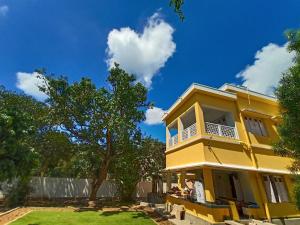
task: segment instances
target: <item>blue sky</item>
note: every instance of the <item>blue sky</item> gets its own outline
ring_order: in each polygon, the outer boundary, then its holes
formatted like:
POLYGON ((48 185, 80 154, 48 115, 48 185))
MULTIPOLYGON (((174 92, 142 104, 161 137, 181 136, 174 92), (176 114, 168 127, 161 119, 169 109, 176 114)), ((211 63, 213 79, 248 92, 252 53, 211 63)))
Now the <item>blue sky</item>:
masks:
POLYGON ((164 141, 165 130, 159 119, 164 110, 168 109, 171 105, 191 83, 195 82, 219 88, 225 82, 246 85, 251 89, 272 95, 272 87, 276 85, 281 75, 292 63, 293 53, 286 52, 286 40, 283 33, 287 28, 300 28, 300 0, 294 0, 226 0, 207 0, 191 1, 187 0, 183 8, 186 18, 182 23, 168 5, 168 0, 146 0, 132 1, 110 0, 80 0, 0 0, 0 84, 12 90, 23 91, 40 99, 44 99, 33 87, 35 81, 33 71, 37 68, 45 68, 51 73, 67 75, 71 81, 79 80, 83 76, 90 76, 99 87, 103 85, 107 76, 110 63, 117 59, 126 70, 136 73, 139 80, 149 87, 149 100, 155 102, 156 109, 148 111, 147 123, 140 124, 144 132, 164 141))

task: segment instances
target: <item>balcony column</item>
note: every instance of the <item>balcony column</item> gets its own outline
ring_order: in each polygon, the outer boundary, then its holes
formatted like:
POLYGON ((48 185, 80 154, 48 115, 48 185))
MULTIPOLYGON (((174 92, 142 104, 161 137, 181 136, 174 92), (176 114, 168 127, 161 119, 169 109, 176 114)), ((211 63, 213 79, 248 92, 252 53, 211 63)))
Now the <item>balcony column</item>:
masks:
POLYGON ((199 102, 196 102, 195 105, 195 111, 196 123, 197 135, 200 135, 204 133, 204 130, 201 129, 204 129, 204 122, 203 113, 200 105, 199 102), (203 126, 200 125, 202 124, 203 126))
POLYGON ((185 187, 185 181, 186 173, 185 171, 181 171, 181 172, 177 174, 178 178, 178 187, 182 192, 185 187))
POLYGON ((205 193, 205 197, 206 201, 211 202, 215 202, 215 194, 214 189, 212 169, 210 168, 203 168, 204 187, 205 193))
POLYGON ((178 135, 178 143, 182 142, 182 123, 180 117, 177 119, 177 123, 178 135))
POLYGON ((167 171, 166 174, 166 190, 167 192, 170 191, 171 187, 171 179, 172 181, 171 177, 172 175, 170 171, 167 171))
POLYGON ((249 176, 249 179, 251 186, 252 193, 256 203, 257 203, 260 208, 259 212, 258 213, 258 218, 264 218, 266 217, 266 213, 264 207, 263 197, 260 190, 258 183, 257 178, 256 176, 257 172, 250 171, 248 172, 249 176))
POLYGON ((170 137, 170 133, 168 125, 166 128, 166 148, 169 148, 170 147, 169 143, 170 137))
POLYGON ((268 200, 266 192, 263 181, 262 176, 257 172, 255 173, 257 182, 259 189, 260 194, 263 204, 263 206, 265 210, 266 218, 270 221, 271 221, 271 217, 268 204, 268 200))

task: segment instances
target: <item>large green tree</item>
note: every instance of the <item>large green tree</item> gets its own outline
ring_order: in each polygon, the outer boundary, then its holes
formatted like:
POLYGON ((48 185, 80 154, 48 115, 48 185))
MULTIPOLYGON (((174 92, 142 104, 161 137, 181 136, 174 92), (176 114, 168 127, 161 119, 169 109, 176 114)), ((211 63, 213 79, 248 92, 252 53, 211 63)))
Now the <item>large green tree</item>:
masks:
MULTIPOLYGON (((283 76, 276 91, 276 95, 279 101, 280 105, 282 109, 282 120, 278 128, 280 139, 275 145, 275 149, 278 153, 282 155, 291 157, 295 159, 293 164, 291 170, 295 172, 299 172, 300 170, 300 105, 300 30, 293 30, 287 32, 287 37, 289 42, 288 47, 288 51, 296 53, 295 63, 283 76)), ((295 190, 297 204, 300 209, 300 184, 299 180, 295 190)))
POLYGON ((0 181, 9 181, 14 178, 26 177, 30 175, 36 163, 36 155, 34 151, 33 141, 36 133, 36 127, 39 122, 36 118, 39 113, 42 113, 40 109, 43 108, 42 104, 27 96, 23 95, 19 95, 13 92, 8 91, 2 87, 0 89, 0 181))
POLYGON ((161 178, 161 173, 165 166, 165 144, 157 140, 150 137, 143 137, 140 142, 128 144, 128 149, 126 153, 119 156, 112 164, 110 172, 112 177, 116 180, 119 185, 119 189, 121 196, 125 200, 130 200, 133 196, 133 194, 139 181, 144 180, 150 179, 154 185, 151 191, 156 192, 157 181, 161 178))
POLYGON ((90 201, 94 201, 98 190, 102 183, 107 177, 109 167, 113 161, 128 150, 128 144, 137 141, 140 137, 140 131, 137 124, 145 119, 144 110, 151 105, 147 101, 147 90, 141 83, 137 82, 134 76, 128 74, 116 64, 110 71, 107 87, 97 88, 89 78, 82 78, 81 81, 70 84, 66 78, 62 77, 57 79, 43 74, 46 80, 46 86, 40 88, 49 96, 47 103, 50 108, 49 115, 60 131, 69 136, 69 139, 78 146, 78 150, 77 155, 80 155, 77 165, 87 177, 92 179, 90 201))

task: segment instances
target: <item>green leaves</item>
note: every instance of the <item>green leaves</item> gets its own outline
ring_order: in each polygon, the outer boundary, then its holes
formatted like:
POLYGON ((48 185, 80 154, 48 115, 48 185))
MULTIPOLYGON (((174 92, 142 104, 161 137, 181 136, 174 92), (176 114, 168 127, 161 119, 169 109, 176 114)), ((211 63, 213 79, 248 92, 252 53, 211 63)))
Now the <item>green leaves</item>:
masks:
MULTIPOLYGON (((71 168, 77 175, 92 178, 96 189, 105 177, 112 162, 119 164, 123 162, 125 156, 131 152, 132 146, 140 139, 140 131, 138 127, 138 123, 145 119, 144 111, 151 105, 147 101, 147 90, 142 84, 137 83, 134 76, 128 74, 116 64, 111 70, 107 80, 108 86, 97 88, 89 78, 82 78, 79 82, 69 83, 65 77, 54 78, 43 73, 48 86, 41 89, 50 97, 47 101, 49 108, 49 117, 52 118, 51 124, 55 125, 56 130, 67 136, 71 143, 75 148, 74 155, 70 158, 72 163, 71 168)), ((62 152, 58 145, 55 151, 62 152)))
POLYGON ((174 8, 174 10, 178 15, 181 21, 183 21, 185 17, 184 16, 182 9, 183 3, 184 5, 184 0, 170 0, 169 3, 170 6, 174 8))
POLYGON ((2 86, 0 89, 0 181, 12 180, 13 178, 29 176, 36 163, 36 155, 33 148, 33 141, 36 130, 37 120, 34 118, 42 111, 34 111, 41 105, 31 98, 22 95, 18 95, 12 92, 6 91, 2 86))
MULTIPOLYGON (((295 159, 290 169, 294 172, 299 172, 300 170, 300 103, 300 30, 291 30, 286 33, 289 43, 288 47, 289 51, 293 51, 296 52, 295 64, 284 74, 276 90, 276 95, 279 101, 280 105, 282 109, 282 120, 278 128, 280 139, 274 146, 274 149, 279 155, 291 157, 295 159)), ((295 195, 298 207, 300 206, 300 180, 296 179, 295 195)))

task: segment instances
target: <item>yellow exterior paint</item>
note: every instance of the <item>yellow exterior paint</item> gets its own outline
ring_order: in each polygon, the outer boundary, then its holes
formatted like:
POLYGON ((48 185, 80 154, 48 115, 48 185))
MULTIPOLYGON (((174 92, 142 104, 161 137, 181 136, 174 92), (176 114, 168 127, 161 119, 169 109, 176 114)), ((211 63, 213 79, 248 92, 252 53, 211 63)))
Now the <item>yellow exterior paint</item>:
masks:
MULTIPOLYGON (((173 105, 164 118, 166 125, 167 140, 166 159, 166 170, 179 173, 193 169, 202 169, 207 202, 215 202, 214 186, 211 171, 215 169, 222 170, 239 171, 243 171, 249 174, 249 180, 256 203, 261 207, 247 209, 249 214, 256 218, 265 218, 269 219, 281 217, 300 217, 300 213, 293 203, 292 187, 293 183, 292 176, 289 172, 288 167, 292 164, 292 159, 276 155, 272 149, 272 145, 278 138, 278 134, 276 130, 280 109, 276 100, 266 96, 237 87, 230 85, 225 86, 222 90, 219 90, 199 85, 194 85, 184 93, 184 95, 173 105), (237 138, 230 138, 206 133, 205 126, 204 108, 208 107, 231 113, 237 133, 237 138), (282 174, 289 193, 290 202, 278 203, 269 203, 267 198, 262 176, 264 173, 271 174, 282 174), (193 107, 195 111, 195 121, 197 133, 194 136, 182 141, 182 118, 193 107), (247 130, 244 119, 246 116, 262 121, 267 133, 266 137, 253 134, 247 130), (173 124, 175 121, 178 125, 178 143, 172 146, 168 143, 170 136, 168 129, 169 125, 173 124)), ((188 212, 212 222, 221 221, 228 214, 232 215, 236 213, 233 208, 224 210, 207 208, 191 203, 184 202, 184 204, 188 212), (209 213, 208 210, 214 210, 209 213)), ((182 199, 170 198, 167 200, 176 204, 182 199)))
POLYGON ((186 212, 190 214, 201 218, 211 223, 215 223, 223 221, 225 217, 230 217, 230 213, 229 208, 210 208, 203 205, 194 203, 181 199, 170 196, 167 196, 166 202, 169 203, 173 204, 184 205, 185 209, 186 212))
POLYGON ((204 189, 207 203, 208 202, 214 202, 215 200, 214 186, 213 184, 212 169, 210 168, 203 168, 203 177, 205 182, 204 183, 204 189))

